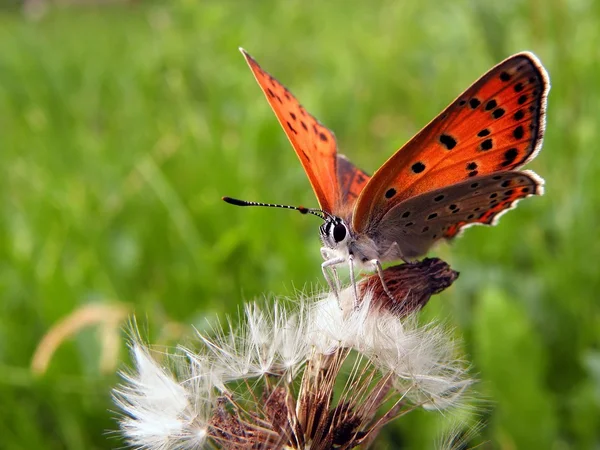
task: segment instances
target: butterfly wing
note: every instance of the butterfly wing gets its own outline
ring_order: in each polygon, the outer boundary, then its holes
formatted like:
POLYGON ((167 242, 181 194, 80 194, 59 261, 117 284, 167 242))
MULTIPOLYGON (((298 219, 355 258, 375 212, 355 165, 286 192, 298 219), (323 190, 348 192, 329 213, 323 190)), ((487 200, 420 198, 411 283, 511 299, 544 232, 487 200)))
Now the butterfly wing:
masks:
POLYGON ((261 68, 257 62, 247 53, 242 49, 240 49, 293 147, 308 177, 321 208, 327 212, 334 213, 340 198, 339 186, 337 178, 337 148, 335 138, 332 132, 316 120, 281 83, 261 68))
POLYGON ((434 242, 442 238, 452 238, 463 228, 476 224, 494 224, 501 214, 513 208, 520 199, 533 195, 541 195, 543 191, 543 180, 531 171, 509 171, 474 177, 468 180, 413 197, 398 204, 383 217, 372 238, 379 248, 388 249, 394 242, 398 243, 403 256, 411 258, 424 254, 434 242))
POLYGON ((493 68, 478 80, 386 162, 373 176, 364 188, 356 203, 352 221, 353 229, 359 233, 376 228, 386 213, 408 199, 447 186, 499 171, 509 171, 520 167, 535 157, 541 146, 545 122, 546 101, 549 88, 549 80, 545 69, 533 54, 525 52, 510 57, 493 68))
POLYGON ((371 177, 352 163, 343 154, 337 154, 337 175, 339 182, 339 186, 341 197, 341 202, 348 211, 346 212, 350 213, 352 207, 359 196, 362 190, 371 177))

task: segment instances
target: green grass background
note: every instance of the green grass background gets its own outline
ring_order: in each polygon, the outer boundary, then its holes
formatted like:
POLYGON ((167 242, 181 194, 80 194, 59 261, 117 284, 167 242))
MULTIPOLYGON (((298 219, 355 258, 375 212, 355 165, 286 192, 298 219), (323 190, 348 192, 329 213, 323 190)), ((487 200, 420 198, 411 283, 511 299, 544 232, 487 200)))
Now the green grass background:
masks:
MULTIPOLYGON (((236 47, 243 46, 270 72, 285 83, 319 119, 335 131, 341 151, 370 173, 483 72, 513 52, 532 49, 547 67, 552 81, 546 137, 542 152, 530 166, 547 180, 546 196, 524 201, 494 228, 475 227, 451 245, 442 245, 431 253, 449 261, 462 275, 452 288, 431 302, 426 313, 456 325, 488 406, 482 415, 487 425, 472 445, 485 440, 484 449, 600 449, 600 310, 598 306, 600 238, 600 4, 588 0, 472 1, 277 1, 251 2, 178 0, 168 3, 144 3, 51 8, 38 19, 25 16, 15 3, 0 8, 0 449, 106 449, 124 445, 110 430, 116 429, 109 391, 119 378, 99 371, 100 340, 94 329, 83 331, 61 346, 44 376, 33 376, 28 368, 36 345, 55 323, 81 306, 92 302, 129 304, 155 343, 175 344, 163 331, 168 324, 179 323, 184 337, 216 315, 236 312, 241 302, 268 293, 291 295, 295 289, 322 283, 316 219, 284 211, 234 208, 220 201, 222 194, 269 202, 316 205, 311 189, 292 149, 236 47)), ((378 448, 428 449, 448 418, 434 413, 414 413, 388 429, 378 448)), ((120 367, 129 359, 123 346, 120 367)))

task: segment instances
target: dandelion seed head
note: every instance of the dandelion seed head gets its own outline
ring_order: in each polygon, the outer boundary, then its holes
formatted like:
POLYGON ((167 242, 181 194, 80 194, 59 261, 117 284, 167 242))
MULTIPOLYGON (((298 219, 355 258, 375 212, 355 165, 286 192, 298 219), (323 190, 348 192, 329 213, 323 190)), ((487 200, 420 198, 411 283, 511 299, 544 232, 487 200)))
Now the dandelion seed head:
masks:
MULTIPOLYGON (((480 421, 472 422, 468 424, 464 421, 455 420, 449 422, 441 435, 436 439, 435 448, 442 450, 460 450, 466 448, 469 444, 469 442, 477 436, 484 427, 484 423, 480 421)), ((478 446, 469 448, 477 448, 478 446)))
POLYGON ((351 287, 340 292, 339 301, 331 294, 323 298, 315 304, 311 325, 310 342, 320 353, 329 354, 340 348, 351 348, 370 359, 383 373, 394 373, 394 386, 414 402, 430 409, 443 409, 456 405, 464 390, 474 382, 467 375, 465 364, 457 357, 458 351, 450 331, 443 326, 432 323, 420 325, 415 311, 400 319, 396 311, 380 307, 380 303, 374 300, 377 291, 369 290, 363 291, 362 301, 357 308, 341 309, 340 305, 353 304, 353 292, 351 287))
POLYGON ((442 282, 448 284, 447 267, 436 262, 383 271, 398 293, 417 285, 421 292, 408 303, 408 297, 390 302, 377 296, 386 295, 373 279, 359 285, 359 302, 355 297, 354 286, 341 290, 337 296, 331 293, 301 298, 291 307, 276 299, 270 306, 248 303, 239 318, 214 325, 209 333, 198 333, 200 350, 181 348, 178 357, 170 354, 170 359, 178 369, 175 373, 160 366, 138 339, 132 346, 137 372, 124 375, 125 384, 114 391, 116 402, 124 412, 120 428, 130 444, 147 450, 196 449, 207 444, 227 449, 248 448, 281 448, 296 449, 368 446, 386 423, 418 407, 440 410, 459 405, 472 381, 468 376, 466 364, 458 358, 456 344, 446 327, 434 323, 420 324, 416 314, 442 282))
POLYGON ((136 374, 122 374, 126 384, 114 390, 114 397, 117 404, 125 413, 120 423, 124 435, 131 445, 150 450, 173 448, 192 448, 203 443, 205 439, 208 416, 201 414, 207 411, 206 402, 210 400, 206 392, 200 392, 201 385, 197 383, 190 384, 187 388, 179 383, 151 357, 147 349, 137 342, 132 345, 132 352, 136 367, 136 374))
POLYGON ((275 335, 273 341, 273 346, 275 350, 275 361, 281 366, 284 371, 294 375, 307 358, 310 350, 310 346, 306 338, 308 327, 306 304, 306 300, 301 300, 298 305, 296 312, 291 314, 287 313, 281 304, 276 301, 275 306, 280 312, 281 319, 279 323, 274 324, 275 335))
POLYGON ((209 351, 205 357, 211 360, 212 370, 225 382, 263 376, 274 373, 285 372, 295 372, 306 358, 310 348, 305 338, 307 323, 304 304, 301 304, 297 311, 289 313, 280 302, 276 301, 270 310, 264 311, 255 303, 247 304, 239 325, 235 326, 229 320, 229 331, 225 331, 221 328, 214 329, 214 337, 198 334, 209 351))
POLYGON ((310 314, 307 338, 309 344, 322 354, 330 354, 336 350, 348 340, 348 336, 352 331, 347 326, 343 311, 334 295, 331 293, 317 300, 313 305, 311 309, 310 314))
POLYGON ((256 330, 249 331, 249 327, 247 323, 243 323, 237 330, 229 319, 227 328, 223 327, 219 324, 213 327, 213 337, 198 332, 198 336, 204 345, 204 351, 201 357, 206 359, 214 374, 217 374, 223 383, 239 380, 255 376, 257 373, 261 373, 260 367, 255 364, 255 346, 252 340, 248 335, 256 332, 256 330))

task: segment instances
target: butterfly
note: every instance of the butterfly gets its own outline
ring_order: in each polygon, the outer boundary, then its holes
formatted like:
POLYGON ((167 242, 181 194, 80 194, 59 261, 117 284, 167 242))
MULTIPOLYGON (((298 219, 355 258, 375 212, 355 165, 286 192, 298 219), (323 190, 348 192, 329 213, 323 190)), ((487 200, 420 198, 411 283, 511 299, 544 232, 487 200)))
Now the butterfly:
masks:
POLYGON ((407 261, 425 254, 437 241, 454 239, 462 230, 474 224, 494 225, 503 213, 513 208, 521 198, 543 194, 543 179, 531 171, 519 169, 534 158, 541 148, 545 125, 547 98, 550 86, 548 74, 536 56, 529 52, 514 54, 490 69, 394 154, 371 176, 351 163, 346 157, 338 153, 334 134, 305 109, 289 90, 268 73, 244 50, 240 49, 293 147, 309 179, 320 207, 316 209, 250 202, 224 197, 224 201, 241 206, 274 206, 295 209, 321 217, 324 221, 320 228, 323 275, 332 289, 339 289, 336 265, 349 263, 351 279, 356 289, 355 269, 377 270, 384 286, 382 263, 402 260, 407 261), (337 287, 327 273, 328 267, 332 269, 337 287))

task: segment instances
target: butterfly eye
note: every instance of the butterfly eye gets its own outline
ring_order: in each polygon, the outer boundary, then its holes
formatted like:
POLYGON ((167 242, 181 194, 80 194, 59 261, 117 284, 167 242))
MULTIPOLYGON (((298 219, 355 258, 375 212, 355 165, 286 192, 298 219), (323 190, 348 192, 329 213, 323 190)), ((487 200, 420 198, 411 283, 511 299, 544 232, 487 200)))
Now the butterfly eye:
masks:
POLYGON ((346 226, 343 224, 339 223, 334 226, 333 232, 333 236, 336 243, 342 242, 346 236, 347 230, 346 231, 346 226))

